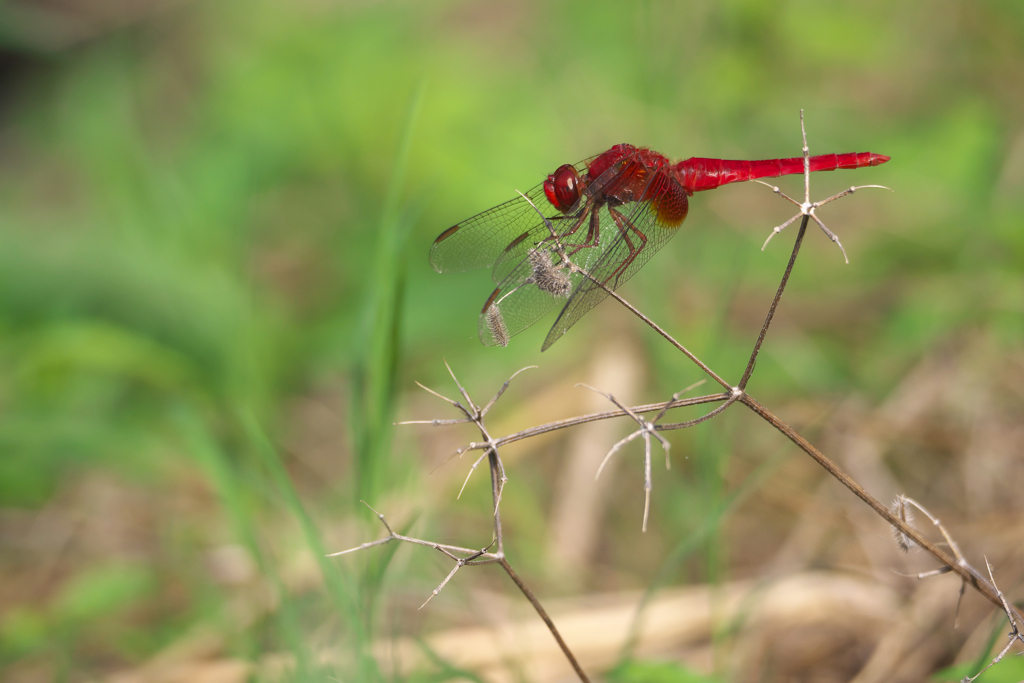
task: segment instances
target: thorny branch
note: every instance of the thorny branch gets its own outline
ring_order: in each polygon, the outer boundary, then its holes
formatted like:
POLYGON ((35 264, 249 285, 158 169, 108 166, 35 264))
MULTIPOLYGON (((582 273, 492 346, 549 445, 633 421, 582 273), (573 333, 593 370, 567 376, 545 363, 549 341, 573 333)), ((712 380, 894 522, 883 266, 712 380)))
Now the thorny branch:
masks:
POLYGON ((754 370, 758 354, 765 338, 783 292, 790 276, 806 232, 809 217, 805 215, 801 223, 798 233, 786 270, 771 304, 767 315, 738 387, 742 391, 744 391, 754 370))
MULTIPOLYGON (((803 116, 801 111, 801 127, 804 135, 805 183, 805 203, 799 204, 803 220, 787 267, 756 342, 740 385, 732 388, 720 380, 731 392, 725 395, 726 403, 702 418, 685 423, 679 423, 681 427, 689 426, 720 412, 736 401, 741 402, 786 436, 902 534, 917 544, 982 594, 996 606, 1010 610, 1017 620, 1022 615, 1013 607, 1005 604, 998 589, 956 552, 957 558, 950 557, 886 507, 791 427, 746 393, 745 386, 753 371, 757 355, 769 328, 795 262, 809 218, 813 218, 831 239, 839 244, 838 239, 821 222, 814 213, 815 208, 854 191, 857 187, 818 203, 809 202, 809 151, 803 126, 803 116)), ((718 379, 705 365, 697 360, 663 330, 614 292, 608 290, 609 294, 681 350, 702 369, 718 379)), ((658 425, 652 429, 667 429, 673 425, 658 425)), ((772 232, 778 232, 792 220, 772 232)))
MULTIPOLYGON (((628 412, 621 410, 590 414, 547 423, 533 427, 496 439, 496 446, 499 447, 546 433, 591 422, 625 416, 628 412)), ((712 403, 729 400, 731 393, 719 393, 687 399, 673 400, 664 402, 637 406, 630 408, 633 412, 640 414, 674 408, 712 403)), ((473 450, 488 448, 487 444, 471 442, 465 446, 458 449, 451 457, 473 450)), ((664 430, 669 425, 659 425, 660 429, 664 430)), ((432 424, 433 421, 424 421, 425 424, 432 424)))
MULTIPOLYGON (((963 559, 957 560, 926 539, 920 532, 910 526, 874 497, 791 427, 773 414, 749 395, 745 395, 740 401, 792 441, 841 483, 849 489, 892 526, 938 560, 949 571, 955 572, 968 584, 977 590, 996 606, 1002 608, 1003 604, 997 589, 975 569, 963 559)), ((1021 613, 1011 606, 1016 619, 1022 619, 1021 613)))
MULTIPOLYGON (((990 582, 998 597, 1011 627, 1006 645, 987 666, 973 676, 966 676, 960 683, 971 683, 1000 661, 1010 649, 1015 642, 1024 643, 1024 637, 1018 627, 1019 614, 1012 608, 996 584, 992 567, 986 556, 985 559, 990 582)), ((909 526, 913 526, 913 516, 911 508, 915 508, 925 515, 939 531, 954 554, 957 562, 966 564, 957 545, 940 521, 923 506, 913 499, 900 494, 894 501, 891 507, 892 512, 909 526)), ((915 542, 894 529, 897 544, 906 552, 915 542)), ((935 570, 916 574, 917 579, 922 579, 950 572, 952 568, 948 565, 935 570)), ((966 580, 961 580, 960 599, 963 596, 966 580)), ((958 598, 957 612, 960 604, 958 598)))
POLYGON ((785 194, 777 187, 759 180, 754 181, 770 188, 774 192, 799 208, 800 212, 782 224, 774 228, 762 246, 762 252, 766 247, 773 236, 802 216, 805 227, 809 218, 814 220, 821 229, 840 249, 848 265, 849 261, 846 252, 837 236, 819 219, 815 212, 817 208, 853 193, 860 189, 868 188, 891 189, 880 185, 873 185, 853 186, 827 199, 812 203, 810 199, 810 158, 804 121, 803 110, 800 110, 800 120, 803 144, 804 174, 804 199, 802 203, 795 200, 785 194))
POLYGON ((646 533, 650 504, 650 496, 652 488, 651 463, 651 437, 655 436, 664 450, 666 469, 670 469, 670 460, 669 455, 670 443, 655 430, 655 423, 665 414, 666 409, 662 410, 653 421, 647 421, 641 417, 634 411, 620 403, 612 394, 604 392, 584 384, 577 386, 582 386, 603 396, 633 418, 641 428, 613 445, 599 466, 595 475, 595 480, 599 477, 606 464, 615 452, 624 445, 638 437, 642 436, 645 442, 644 479, 645 500, 642 525, 642 531, 646 533))
MULTIPOLYGON (((365 543, 353 548, 328 555, 332 557, 352 553, 396 540, 431 547, 445 555, 455 563, 452 569, 419 608, 421 609, 443 590, 459 569, 465 566, 475 566, 489 564, 499 564, 535 609, 547 626, 582 682, 589 683, 588 677, 565 642, 551 618, 533 592, 516 573, 504 554, 503 535, 500 511, 501 494, 507 479, 498 451, 499 441, 491 438, 483 419, 517 375, 533 366, 521 369, 504 382, 493 398, 484 407, 479 407, 461 384, 449 365, 444 362, 465 403, 451 399, 417 382, 423 389, 449 403, 463 414, 464 418, 456 419, 402 422, 398 424, 430 424, 436 426, 469 423, 475 424, 485 441, 473 446, 485 452, 472 464, 466 481, 486 455, 489 465, 493 506, 493 535, 491 543, 483 549, 477 550, 433 542, 397 534, 393 531, 383 515, 364 502, 378 517, 389 533, 385 538, 365 543), (496 552, 488 552, 496 544, 496 552)), ((461 449, 454 455, 460 455, 470 449, 461 449)))
POLYGON ((482 551, 446 544, 442 544, 406 536, 395 533, 388 524, 384 516, 364 501, 360 501, 375 513, 389 533, 385 538, 370 542, 364 543, 359 546, 327 555, 329 557, 336 557, 352 553, 376 546, 383 545, 392 541, 402 541, 422 545, 433 548, 450 557, 455 553, 459 553, 476 556, 472 558, 474 564, 485 564, 498 561, 498 555, 486 552, 486 548, 482 551), (483 557, 483 560, 476 560, 477 557, 483 557))
POLYGON ((742 403, 784 435, 890 524, 899 543, 905 550, 915 543, 938 560, 941 568, 920 574, 918 578, 955 571, 962 579, 961 594, 968 583, 1007 614, 1011 629, 1007 645, 984 670, 962 682, 970 683, 1005 656, 1014 642, 1024 643, 1018 624, 1024 625, 1024 616, 1006 600, 996 584, 988 558, 988 580, 964 559, 955 543, 936 518, 916 502, 901 496, 891 510, 880 502, 802 436, 746 392, 759 353, 793 269, 810 219, 839 247, 848 263, 846 252, 837 236, 819 219, 815 209, 867 187, 889 189, 879 185, 855 186, 819 202, 810 202, 809 152, 802 110, 800 114, 804 163, 804 202, 798 202, 768 183, 760 183, 799 208, 800 212, 771 231, 762 248, 786 227, 802 217, 791 255, 739 383, 732 386, 652 320, 569 259, 549 221, 541 215, 553 238, 553 252, 560 257, 561 266, 583 275, 648 325, 724 388, 724 392, 686 399, 677 394, 663 403, 626 407, 610 394, 588 387, 606 397, 618 410, 579 416, 537 426, 499 438, 490 437, 483 418, 508 386, 512 376, 483 408, 477 407, 448 366, 449 371, 467 405, 451 400, 426 387, 421 387, 451 404, 465 415, 459 419, 409 421, 398 424, 427 424, 441 426, 473 422, 485 440, 461 447, 444 462, 472 450, 484 451, 471 467, 466 480, 487 455, 490 468, 494 518, 494 536, 490 545, 478 550, 430 542, 393 533, 382 515, 376 513, 389 532, 388 536, 333 555, 342 555, 397 540, 433 547, 455 561, 455 566, 426 601, 437 595, 462 566, 499 563, 543 619, 582 682, 589 680, 535 595, 519 578, 504 555, 500 513, 501 490, 507 481, 497 448, 523 439, 585 423, 629 415, 640 428, 612 446, 596 473, 598 477, 609 458, 623 446, 641 436, 645 440, 645 505, 642 529, 646 530, 651 490, 651 438, 658 439, 665 453, 668 468, 670 444, 658 432, 691 427, 715 417, 735 403, 742 403), (912 505, 924 513, 939 530, 955 557, 951 557, 914 528, 906 505, 912 505), (701 417, 682 422, 659 424, 669 409, 720 402, 718 406, 701 417), (658 411, 654 420, 645 420, 641 415, 658 411), (497 543, 496 553, 488 550, 497 543))
POLYGON ((986 564, 991 582, 996 589, 1004 610, 1010 623, 1011 630, 1008 636, 1008 642, 986 667, 973 676, 966 676, 960 683, 971 683, 978 678, 1001 660, 1007 653, 1015 642, 1019 642, 1024 643, 1024 639, 1018 627, 1014 612, 1005 597, 996 585, 991 565, 986 557, 986 564))

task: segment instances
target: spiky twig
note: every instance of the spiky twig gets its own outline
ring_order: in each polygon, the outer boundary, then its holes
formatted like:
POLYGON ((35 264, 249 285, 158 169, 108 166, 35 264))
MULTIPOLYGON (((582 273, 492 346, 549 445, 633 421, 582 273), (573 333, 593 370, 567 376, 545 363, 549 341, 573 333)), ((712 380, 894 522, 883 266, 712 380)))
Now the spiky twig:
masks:
POLYGON ((484 442, 460 449, 444 462, 471 449, 483 449, 484 453, 472 465, 466 481, 486 455, 488 459, 491 476, 493 511, 493 535, 491 543, 483 549, 477 550, 437 543, 396 534, 387 523, 383 515, 373 510, 389 532, 387 537, 330 555, 339 556, 387 543, 393 540, 405 541, 434 548, 454 561, 455 565, 448 574, 420 607, 421 609, 442 590, 462 567, 497 563, 502 567, 535 609, 547 626, 582 682, 589 683, 588 677, 565 642, 548 614, 539 601, 514 570, 504 554, 503 535, 500 512, 501 494, 507 479, 498 451, 499 441, 491 437, 484 422, 485 416, 505 391, 516 376, 532 366, 519 370, 506 380, 489 402, 482 407, 478 406, 458 380, 446 361, 445 366, 459 390, 464 402, 453 400, 417 382, 420 387, 447 402, 460 411, 465 416, 459 419, 416 421, 407 421, 398 424, 429 424, 435 426, 469 423, 475 424, 484 438, 484 442), (488 552, 493 545, 497 546, 496 552, 488 552))
MULTIPOLYGON (((668 401, 654 419, 649 421, 642 418, 638 412, 622 404, 613 395, 585 384, 577 384, 603 396, 631 417, 641 427, 613 445, 600 464, 595 475, 595 480, 597 479, 612 456, 623 446, 639 437, 643 437, 645 444, 645 456, 644 463, 645 481, 644 485, 645 497, 642 531, 646 533, 649 513, 652 486, 651 467, 651 436, 658 440, 664 451, 666 469, 672 469, 669 455, 671 444, 657 432, 667 427, 656 424, 683 393, 684 394, 707 381, 702 380, 673 395, 672 400, 668 401)), ((709 419, 732 403, 736 399, 731 399, 711 413, 695 420, 690 420, 689 426, 709 419)), ((670 425, 667 428, 678 428, 681 423, 670 425)))
POLYGON ((996 664, 1005 656, 1015 642, 1019 642, 1024 643, 1024 635, 1021 634, 1017 623, 1020 616, 1016 611, 1012 609, 1002 592, 998 587, 994 578, 992 567, 986 556, 985 560, 991 582, 997 593, 1010 624, 1011 630, 1008 634, 1008 642, 995 658, 983 669, 973 676, 969 676, 962 679, 961 683, 971 683, 996 664))
POLYGON ((853 186, 827 199, 811 203, 810 198, 810 158, 804 121, 803 110, 800 109, 800 119, 803 142, 804 176, 804 202, 799 202, 782 192, 778 187, 760 180, 753 181, 771 188, 774 192, 799 208, 800 212, 772 230, 762 247, 762 251, 766 248, 772 237, 801 217, 809 218, 814 220, 825 234, 838 246, 843 254, 845 262, 850 263, 846 252, 839 239, 818 217, 815 212, 817 208, 864 188, 872 188, 891 189, 880 185, 871 185, 853 186))

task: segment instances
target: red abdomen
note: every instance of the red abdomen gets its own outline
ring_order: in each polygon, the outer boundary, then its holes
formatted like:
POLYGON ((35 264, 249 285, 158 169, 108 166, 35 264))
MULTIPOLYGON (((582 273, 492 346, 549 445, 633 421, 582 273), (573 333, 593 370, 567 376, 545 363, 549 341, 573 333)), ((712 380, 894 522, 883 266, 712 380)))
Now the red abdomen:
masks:
MULTIPOLYGON (((725 184, 786 175, 804 173, 803 158, 793 158, 749 161, 700 158, 690 158, 676 164, 673 168, 680 183, 690 192, 694 192, 713 189, 725 184)), ((809 159, 811 172, 858 168, 879 165, 891 159, 887 156, 866 152, 862 153, 830 154, 815 156, 809 159)))

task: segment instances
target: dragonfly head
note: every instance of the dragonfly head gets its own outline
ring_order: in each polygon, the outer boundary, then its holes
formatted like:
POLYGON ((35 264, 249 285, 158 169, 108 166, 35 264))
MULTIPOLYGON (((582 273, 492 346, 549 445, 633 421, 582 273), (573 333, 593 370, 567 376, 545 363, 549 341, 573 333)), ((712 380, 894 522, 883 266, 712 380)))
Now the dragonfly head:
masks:
POLYGON ((580 199, 583 188, 583 184, 579 175, 574 166, 567 164, 560 167, 548 177, 544 184, 544 192, 551 204, 561 212, 565 213, 572 209, 580 199))

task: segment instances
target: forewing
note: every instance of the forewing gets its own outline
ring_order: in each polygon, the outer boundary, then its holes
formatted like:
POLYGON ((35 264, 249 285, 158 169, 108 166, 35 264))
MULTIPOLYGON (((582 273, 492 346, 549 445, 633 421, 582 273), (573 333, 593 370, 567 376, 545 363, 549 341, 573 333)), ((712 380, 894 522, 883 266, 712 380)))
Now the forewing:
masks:
POLYGON ((492 278, 498 286, 481 313, 479 323, 480 340, 486 345, 504 345, 510 337, 530 326, 557 306, 563 305, 584 277, 564 266, 555 244, 556 236, 563 249, 572 250, 585 240, 589 226, 590 204, 583 204, 576 214, 551 220, 526 233, 500 256, 492 271, 492 278))
MULTIPOLYGON (((592 237, 590 219, 593 203, 591 197, 585 197, 577 211, 568 215, 546 216, 547 220, 519 236, 499 255, 494 264, 492 272, 492 279, 497 285, 508 287, 523 281, 533 274, 533 268, 530 264, 531 253, 539 248, 554 255, 556 240, 568 253, 588 251, 587 256, 595 263, 600 245, 592 237), (517 280, 513 277, 516 273, 523 275, 522 279, 517 280), (588 241, 595 241, 593 245, 587 247, 588 241)), ((540 221, 540 215, 535 213, 540 221)))
MULTIPOLYGON (((513 199, 467 219, 443 232, 435 241, 431 248, 429 259, 432 266, 437 272, 460 272, 492 266, 517 239, 540 228, 546 232, 541 217, 529 202, 520 195, 513 199)), ((562 217, 545 196, 542 183, 525 194, 534 205, 550 218, 562 217)), ((575 165, 580 174, 586 171, 588 160, 575 165)))
POLYGON ((498 257, 492 271, 492 279, 498 286, 481 312, 478 327, 481 341, 486 345, 505 345, 510 337, 525 329, 559 305, 563 305, 584 281, 585 276, 562 265, 560 252, 564 252, 576 266, 588 271, 600 263, 604 252, 613 248, 617 232, 608 210, 599 199, 610 180, 616 178, 633 160, 627 157, 614 165, 592 183, 577 210, 567 215, 558 214, 543 221, 535 211, 540 224, 514 238, 498 257))
MULTIPOLYGON (((600 256, 589 269, 584 263, 576 263, 589 272, 591 278, 582 277, 545 339, 542 351, 547 349, 584 315, 609 295, 606 289, 615 290, 649 261, 651 257, 677 233, 682 221, 670 225, 661 217, 668 213, 659 202, 686 201, 684 192, 669 175, 659 175, 657 182, 670 183, 674 185, 654 200, 627 203, 614 208, 603 207, 599 215, 603 240, 614 236, 609 247, 601 250, 600 256), (632 260, 626 263, 632 253, 632 260), (646 237, 646 243, 640 236, 646 237)), ((685 219, 685 205, 681 213, 685 219)))
MULTIPOLYGON (((510 337, 524 330, 559 305, 564 305, 567 298, 541 289, 532 284, 513 286, 507 289, 499 287, 493 302, 481 312, 478 325, 479 336, 482 343, 487 346, 507 344, 510 337)), ((566 273, 568 291, 582 283, 584 275, 566 273)), ((521 273, 511 273, 510 282, 520 277, 521 273)))

